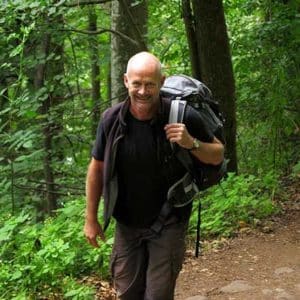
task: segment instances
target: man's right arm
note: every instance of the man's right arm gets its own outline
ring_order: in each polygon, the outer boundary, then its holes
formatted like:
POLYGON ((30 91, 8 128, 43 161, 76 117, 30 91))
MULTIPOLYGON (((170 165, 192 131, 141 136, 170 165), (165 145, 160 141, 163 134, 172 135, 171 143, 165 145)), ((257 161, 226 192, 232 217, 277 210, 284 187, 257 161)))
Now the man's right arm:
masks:
POLYGON ((100 237, 103 241, 105 238, 104 233, 102 228, 98 221, 98 217, 97 217, 100 198, 101 198, 103 186, 103 161, 95 160, 97 159, 92 158, 88 168, 86 183, 86 212, 84 229, 84 233, 88 241, 91 245, 95 247, 99 247, 97 240, 97 237, 100 237))

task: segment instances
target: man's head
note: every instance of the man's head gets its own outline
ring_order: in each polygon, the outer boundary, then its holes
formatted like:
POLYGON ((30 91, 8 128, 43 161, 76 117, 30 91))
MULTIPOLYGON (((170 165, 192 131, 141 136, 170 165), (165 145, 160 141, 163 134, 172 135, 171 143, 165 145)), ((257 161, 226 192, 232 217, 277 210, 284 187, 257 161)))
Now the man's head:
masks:
POLYGON ((147 52, 141 52, 131 57, 129 61, 128 60, 127 70, 124 76, 124 83, 128 91, 130 97, 131 105, 131 112, 143 113, 152 117, 157 108, 159 104, 159 95, 160 89, 163 84, 165 78, 162 74, 162 67, 160 61, 153 55, 147 52))

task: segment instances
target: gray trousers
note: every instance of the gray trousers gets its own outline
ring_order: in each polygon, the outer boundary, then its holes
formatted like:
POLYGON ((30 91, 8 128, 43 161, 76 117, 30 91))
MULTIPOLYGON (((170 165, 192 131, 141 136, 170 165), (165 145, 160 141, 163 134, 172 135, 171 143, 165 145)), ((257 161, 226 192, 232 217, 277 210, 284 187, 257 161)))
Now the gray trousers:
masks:
POLYGON ((176 280, 182 266, 185 250, 185 237, 188 225, 187 222, 183 223, 173 223, 165 225, 160 234, 156 234, 149 229, 133 229, 117 223, 115 233, 115 243, 113 249, 111 261, 111 270, 116 291, 120 300, 173 300, 176 280))

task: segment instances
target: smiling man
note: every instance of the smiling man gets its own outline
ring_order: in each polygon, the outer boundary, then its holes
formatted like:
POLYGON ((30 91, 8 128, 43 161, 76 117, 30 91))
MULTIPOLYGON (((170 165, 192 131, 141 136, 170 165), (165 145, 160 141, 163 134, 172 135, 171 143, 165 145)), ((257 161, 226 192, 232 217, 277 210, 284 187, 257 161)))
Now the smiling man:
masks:
POLYGON ((98 127, 96 139, 92 152, 92 157, 88 170, 86 188, 87 197, 86 220, 84 228, 85 236, 91 245, 98 247, 98 238, 104 241, 104 232, 97 218, 100 196, 104 195, 104 231, 112 215, 116 219, 115 240, 111 260, 111 271, 118 297, 123 300, 174 300, 175 283, 183 262, 185 247, 184 241, 191 209, 191 203, 181 208, 173 208, 159 231, 154 230, 152 226, 160 216, 161 209, 166 201, 169 188, 187 172, 173 154, 170 141, 190 151, 194 157, 206 163, 217 164, 223 160, 223 146, 205 126, 199 114, 191 107, 187 108, 183 123, 167 124, 170 101, 160 98, 160 89, 164 81, 160 60, 148 52, 141 52, 132 57, 129 61, 124 79, 124 83, 128 90, 128 98, 104 112, 98 127), (202 142, 196 150, 193 146, 195 137, 202 142))
POLYGON ((130 111, 138 120, 151 120, 158 110, 160 98, 159 95, 160 89, 163 84, 165 78, 162 75, 160 62, 153 56, 147 53, 141 53, 133 57, 129 60, 126 73, 124 76, 124 83, 127 88, 131 103, 130 107, 130 111))

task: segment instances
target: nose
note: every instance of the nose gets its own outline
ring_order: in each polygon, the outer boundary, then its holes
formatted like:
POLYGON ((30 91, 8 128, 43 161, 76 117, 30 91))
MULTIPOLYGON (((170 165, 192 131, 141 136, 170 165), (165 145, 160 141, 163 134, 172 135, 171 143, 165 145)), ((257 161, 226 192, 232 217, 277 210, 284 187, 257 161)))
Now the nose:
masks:
POLYGON ((139 94, 141 95, 145 95, 146 93, 146 86, 145 85, 141 85, 138 91, 139 94))

